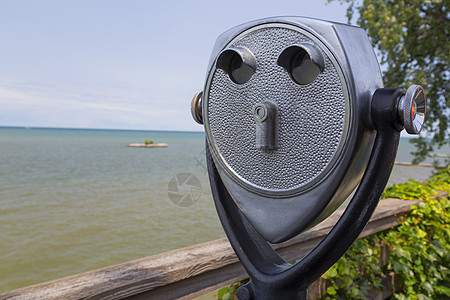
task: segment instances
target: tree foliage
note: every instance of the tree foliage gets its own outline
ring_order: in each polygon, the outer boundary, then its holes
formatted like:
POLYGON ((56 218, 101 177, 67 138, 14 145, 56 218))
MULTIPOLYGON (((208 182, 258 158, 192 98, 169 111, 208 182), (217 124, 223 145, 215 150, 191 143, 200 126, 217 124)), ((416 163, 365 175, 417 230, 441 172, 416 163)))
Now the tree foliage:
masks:
POLYGON ((384 76, 384 83, 386 87, 407 87, 413 84, 419 84, 424 87, 427 98, 427 114, 423 134, 417 139, 412 140, 416 147, 414 163, 422 162, 428 153, 449 143, 449 128, 450 112, 448 95, 450 91, 450 23, 449 0, 328 0, 328 2, 337 1, 349 4, 346 15, 350 24, 355 15, 357 18, 356 23, 366 31, 379 56, 384 76), (434 136, 430 139, 426 138, 426 134, 434 136))

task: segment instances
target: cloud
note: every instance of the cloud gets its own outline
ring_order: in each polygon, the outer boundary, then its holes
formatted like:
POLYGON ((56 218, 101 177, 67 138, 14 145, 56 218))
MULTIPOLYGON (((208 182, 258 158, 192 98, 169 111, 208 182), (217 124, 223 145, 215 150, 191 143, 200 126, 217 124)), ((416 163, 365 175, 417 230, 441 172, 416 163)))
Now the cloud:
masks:
POLYGON ((165 93, 159 90, 124 88, 119 87, 57 86, 30 83, 22 84, 7 82, 0 82, 0 125, 19 126, 41 126, 56 127, 95 128, 138 129, 192 130, 195 126, 189 114, 189 99, 186 99, 186 109, 180 109, 180 95, 165 93))

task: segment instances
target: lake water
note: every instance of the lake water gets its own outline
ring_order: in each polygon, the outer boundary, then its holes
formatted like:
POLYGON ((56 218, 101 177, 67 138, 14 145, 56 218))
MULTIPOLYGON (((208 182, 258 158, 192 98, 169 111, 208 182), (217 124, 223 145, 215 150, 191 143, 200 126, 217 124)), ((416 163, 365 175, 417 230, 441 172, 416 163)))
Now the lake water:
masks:
MULTIPOLYGON (((218 238, 225 236, 216 213, 210 192, 206 169, 203 133, 177 132, 91 130, 0 128, 0 292, 98 268, 218 238), (178 182, 198 178, 198 201, 192 206, 189 199, 176 197, 185 194, 181 189, 177 195, 174 185, 178 182), (142 142, 147 139, 170 144, 168 148, 129 148, 126 144, 142 142)), ((431 168, 407 167, 395 167, 390 183, 403 182, 407 177, 424 181, 431 173, 431 168)), ((407 162, 411 160, 409 152, 413 149, 407 139, 402 139, 397 161, 407 162)))

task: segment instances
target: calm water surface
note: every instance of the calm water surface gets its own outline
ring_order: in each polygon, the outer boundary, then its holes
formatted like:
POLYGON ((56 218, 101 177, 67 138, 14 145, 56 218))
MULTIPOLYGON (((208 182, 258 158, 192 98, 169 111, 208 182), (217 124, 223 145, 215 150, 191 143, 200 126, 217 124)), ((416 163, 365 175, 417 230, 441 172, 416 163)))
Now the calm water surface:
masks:
POLYGON ((0 229, 1 235, 0 258, 0 291, 7 290, 101 267, 217 238, 224 236, 213 205, 205 169, 204 150, 204 134, 167 132, 18 129, 0 129, 0 229), (168 182, 178 173, 192 173, 199 179, 203 188, 201 196, 196 204, 190 207, 177 207, 168 199, 168 182), (169 148, 128 148, 127 144, 146 140, 169 143, 169 148))
MULTIPOLYGON (((224 234, 214 208, 205 166, 203 133, 135 131, 39 129, 22 129, 0 128, 0 292, 126 261, 222 237, 224 234), (191 207, 179 207, 172 203, 168 196, 168 184, 176 175, 189 172, 199 179, 202 188, 199 200, 191 207), (126 144, 140 142, 146 139, 167 143, 169 148, 129 148, 126 144)), ((391 177, 391 183, 402 182, 407 178, 425 179, 432 173, 430 168, 396 167, 391 177)), ((409 153, 412 149, 407 140, 402 140, 397 161, 411 161, 409 153)))

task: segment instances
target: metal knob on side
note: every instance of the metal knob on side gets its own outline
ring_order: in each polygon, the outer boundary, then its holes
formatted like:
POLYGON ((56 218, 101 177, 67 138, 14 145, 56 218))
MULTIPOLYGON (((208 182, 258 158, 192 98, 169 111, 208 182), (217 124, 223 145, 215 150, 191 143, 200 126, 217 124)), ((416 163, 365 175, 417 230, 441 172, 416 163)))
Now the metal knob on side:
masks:
POLYGON ((191 113, 194 120, 199 124, 203 125, 202 106, 202 102, 203 92, 201 91, 197 93, 196 93, 193 98, 191 102, 191 113))
POLYGON ((423 88, 419 85, 411 85, 407 90, 405 95, 400 98, 398 106, 397 113, 406 130, 410 134, 418 134, 423 127, 425 119, 426 111, 426 99, 425 94, 423 88))

